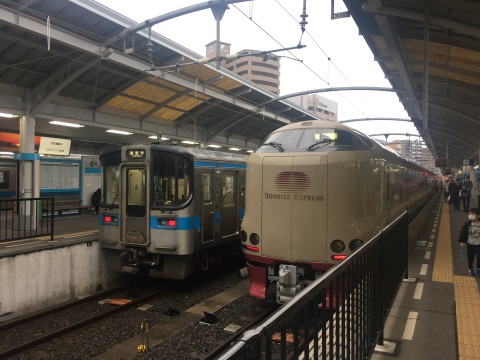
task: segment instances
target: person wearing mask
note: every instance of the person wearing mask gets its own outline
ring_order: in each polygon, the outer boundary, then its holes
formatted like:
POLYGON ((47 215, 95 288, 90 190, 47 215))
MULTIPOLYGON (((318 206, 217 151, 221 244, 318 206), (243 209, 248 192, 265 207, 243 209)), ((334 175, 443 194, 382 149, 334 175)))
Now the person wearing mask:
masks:
POLYGON ((467 175, 462 187, 462 199, 464 211, 467 212, 469 211, 471 196, 472 191, 473 187, 473 183, 470 179, 470 175, 467 175))
POLYGON ((467 246, 467 252, 468 274, 472 276, 480 276, 480 208, 473 208, 469 210, 468 220, 462 227, 460 231, 459 238, 459 242, 461 247, 467 246), (476 256, 476 270, 472 267, 476 256))

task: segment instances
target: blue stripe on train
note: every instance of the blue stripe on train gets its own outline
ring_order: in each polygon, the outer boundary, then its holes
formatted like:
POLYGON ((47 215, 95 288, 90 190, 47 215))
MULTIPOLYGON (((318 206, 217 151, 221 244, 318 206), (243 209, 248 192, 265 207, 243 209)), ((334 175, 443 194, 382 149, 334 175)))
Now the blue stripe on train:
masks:
POLYGON ((166 229, 175 230, 167 226, 163 226, 159 225, 159 219, 176 219, 176 230, 185 230, 200 229, 200 216, 184 217, 174 217, 164 216, 158 217, 153 215, 150 219, 150 229, 166 229))
MULTIPOLYGON (((176 230, 185 230, 200 229, 201 225, 200 221, 200 217, 198 214, 197 216, 185 217, 179 217, 159 216, 161 217, 154 216, 150 217, 150 228, 152 229, 175 230, 167 226, 163 226, 159 224, 159 220, 164 219, 176 219, 176 230)), ((220 224, 221 220, 221 215, 218 211, 215 215, 215 224, 220 224)), ((244 209, 240 209, 240 220, 243 220, 244 213, 244 209)))
POLYGON ((207 167, 229 169, 227 168, 238 169, 244 169, 246 168, 246 164, 242 164, 224 163, 207 162, 203 161, 195 161, 195 166, 200 167, 207 167))

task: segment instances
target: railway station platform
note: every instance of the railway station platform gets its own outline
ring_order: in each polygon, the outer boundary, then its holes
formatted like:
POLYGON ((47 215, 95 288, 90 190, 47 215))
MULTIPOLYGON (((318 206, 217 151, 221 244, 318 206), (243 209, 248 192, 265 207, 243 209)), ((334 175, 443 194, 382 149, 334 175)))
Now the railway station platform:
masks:
POLYGON ((55 218, 53 241, 49 236, 30 238, 0 243, 0 300, 0 323, 16 317, 24 315, 92 294, 101 289, 107 289, 120 284, 120 277, 108 271, 104 254, 101 250, 98 238, 98 215, 86 214, 84 215, 72 215, 55 218))
MULTIPOLYGON (((373 360, 404 359, 463 359, 480 359, 480 311, 479 278, 468 275, 466 259, 466 248, 461 248, 457 241, 460 228, 467 219, 467 213, 462 210, 456 210, 444 203, 440 193, 423 211, 425 220, 419 230, 409 254, 408 280, 402 283, 386 323, 384 334, 384 346, 378 346, 372 357, 373 360)), ((92 214, 55 218, 55 229, 54 244, 50 241, 34 239, 18 241, 13 244, 6 243, 0 244, 0 260, 7 254, 12 252, 39 251, 39 247, 60 246, 69 246, 72 242, 83 243, 89 239, 98 239, 98 217, 92 214)), ((475 200, 470 207, 477 207, 475 200)))
MULTIPOLYGON (((444 202, 443 196, 439 195, 418 236, 409 253, 408 281, 404 281, 400 288, 386 323, 384 334, 385 342, 383 347, 377 347, 372 359, 376 360, 399 359, 440 359, 444 360, 455 359, 480 359, 480 312, 479 277, 468 276, 466 249, 459 246, 458 237, 461 227, 467 219, 468 214, 462 210, 456 210, 444 202)), ((475 201, 470 206, 475 207, 479 205, 475 201)))

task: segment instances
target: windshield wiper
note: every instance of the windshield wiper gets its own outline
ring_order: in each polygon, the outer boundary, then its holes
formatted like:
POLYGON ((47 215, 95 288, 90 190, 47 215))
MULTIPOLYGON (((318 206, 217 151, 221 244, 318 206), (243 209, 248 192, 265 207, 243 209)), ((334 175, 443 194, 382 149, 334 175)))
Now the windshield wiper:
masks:
POLYGON ((314 144, 310 145, 307 149, 307 151, 313 151, 316 146, 323 144, 322 147, 327 145, 331 143, 333 141, 330 139, 323 139, 323 140, 315 142, 314 144))
POLYGON ((265 143, 261 146, 266 145, 268 145, 273 147, 277 149, 281 152, 284 152, 285 151, 282 146, 282 144, 274 142, 267 142, 269 143, 265 143))

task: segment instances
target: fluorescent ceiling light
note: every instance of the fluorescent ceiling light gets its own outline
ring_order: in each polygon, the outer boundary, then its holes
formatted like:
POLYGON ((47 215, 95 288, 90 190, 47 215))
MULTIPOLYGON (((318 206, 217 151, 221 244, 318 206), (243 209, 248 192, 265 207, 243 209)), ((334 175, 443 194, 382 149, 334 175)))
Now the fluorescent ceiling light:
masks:
POLYGON ((206 146, 208 146, 209 147, 216 148, 220 148, 223 146, 212 144, 210 144, 206 146))
MULTIPOLYGON (((155 139, 156 141, 157 137, 157 136, 154 135, 152 136, 147 137, 150 139, 155 139)), ((170 138, 165 137, 161 137, 161 140, 170 140, 170 138)))
POLYGON ((0 117, 11 118, 17 117, 17 115, 5 113, 0 113, 0 117))
POLYGON ((72 123, 65 122, 59 121, 50 121, 49 123, 54 125, 58 125, 72 127, 77 128, 84 127, 84 125, 72 123))
POLYGON ((253 153, 253 150, 247 150, 248 153, 253 153))
POLYGON ((187 144, 194 145, 195 144, 199 144, 197 142, 189 141, 185 140, 183 141, 182 142, 182 143, 187 144))
POLYGON ((242 149, 231 147, 233 148, 229 148, 229 150, 234 151, 239 151, 242 149))
POLYGON ((12 155, 15 153, 11 152, 8 152, 0 151, 0 155, 12 155))
POLYGON ((128 131, 112 130, 106 130, 106 132, 118 134, 123 135, 130 135, 134 133, 126 132, 128 131))

